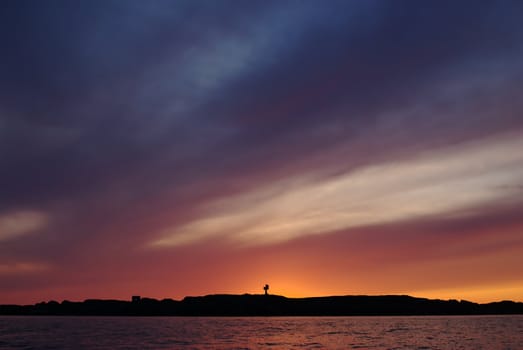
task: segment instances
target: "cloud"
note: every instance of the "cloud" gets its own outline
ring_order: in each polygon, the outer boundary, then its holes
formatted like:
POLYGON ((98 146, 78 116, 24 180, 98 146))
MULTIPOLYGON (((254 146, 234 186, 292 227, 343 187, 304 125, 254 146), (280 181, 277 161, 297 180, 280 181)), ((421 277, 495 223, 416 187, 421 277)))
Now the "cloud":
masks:
POLYGON ((51 268, 45 264, 40 264, 28 262, 18 262, 16 263, 0 263, 0 275, 13 275, 28 274, 45 271, 49 270, 51 268))
POLYGON ((380 153, 423 140, 448 142, 482 133, 504 130, 520 123, 516 117, 471 112, 466 118, 455 112, 473 105, 482 110, 497 109, 501 103, 516 111, 520 102, 506 93, 521 72, 516 10, 492 3, 477 7, 444 3, 427 10, 413 3, 402 7, 378 2, 359 4, 339 2, 325 7, 311 2, 297 8, 291 3, 236 3, 233 9, 207 4, 157 2, 151 4, 111 2, 89 2, 76 7, 60 1, 56 6, 10 6, 2 22, 3 32, 17 34, 6 38, 8 52, 0 97, 0 134, 5 143, 0 156, 4 169, 0 179, 10 184, 0 206, 5 208, 64 199, 81 202, 87 197, 107 193, 123 182, 134 188, 145 188, 160 195, 166 187, 192 185, 204 172, 223 182, 229 177, 255 176, 249 172, 265 173, 350 139, 372 139, 382 125, 404 125, 411 122, 413 130, 424 131, 424 137, 410 137, 413 131, 399 130, 405 137, 391 141, 380 153), (416 107, 420 112, 405 121, 396 117, 416 107), (436 113, 424 113, 435 101, 441 102, 436 113), (473 94, 490 95, 480 104, 473 94), (493 14, 503 14, 505 21, 493 21, 493 14), (495 84, 493 78, 513 77, 495 84), (465 91, 454 88, 458 84, 468 86, 465 91), (470 93, 463 102, 455 98, 470 93), (441 98, 442 90, 447 90, 447 98, 441 98), (439 26, 442 17, 447 25, 439 26))
POLYGON ((11 239, 41 230, 47 226, 49 219, 46 214, 35 211, 17 211, 1 215, 0 216, 0 241, 11 239))
POLYGON ((3 219, 25 207, 45 216, 45 224, 32 231, 29 216, 4 232, 0 254, 16 261, 44 261, 68 270, 89 269, 94 251, 98 262, 122 264, 107 273, 107 280, 125 270, 129 261, 143 262, 145 254, 169 254, 170 249, 142 251, 142 247, 155 241, 157 245, 174 244, 189 253, 216 242, 233 249, 245 243, 297 242, 303 235, 387 223, 434 215, 441 220, 449 211, 461 213, 490 200, 498 206, 514 194, 520 160, 510 148, 522 146, 512 137, 504 140, 509 131, 519 135, 523 129, 521 89, 523 47, 522 4, 518 1, 493 2, 403 1, 401 6, 384 1, 346 2, 248 2, 92 1, 75 4, 59 0, 51 4, 8 2, 0 14, 0 51, 9 53, 0 57, 0 181, 3 185, 0 206, 3 219))
POLYGON ((517 134, 508 137, 457 146, 405 160, 364 167, 345 174, 311 183, 307 182, 294 184, 292 180, 287 180, 284 191, 278 192, 271 186, 209 204, 201 217, 153 242, 153 246, 174 246, 196 242, 216 235, 220 235, 248 244, 272 243, 284 241, 304 235, 324 233, 349 228, 407 219, 413 219, 430 215, 451 215, 465 208, 511 198, 512 192, 499 190, 499 186, 517 183, 523 175, 523 156, 517 151, 523 147, 521 135, 517 134))

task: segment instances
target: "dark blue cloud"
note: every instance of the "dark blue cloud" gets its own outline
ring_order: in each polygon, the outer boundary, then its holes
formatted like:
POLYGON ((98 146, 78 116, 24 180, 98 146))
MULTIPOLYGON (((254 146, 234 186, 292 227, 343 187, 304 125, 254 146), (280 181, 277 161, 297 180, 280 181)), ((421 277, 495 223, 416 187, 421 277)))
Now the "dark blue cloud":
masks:
MULTIPOLYGON (((512 96, 521 86, 523 47, 522 4, 518 2, 385 1, 353 2, 263 2, 79 1, 5 1, 0 15, 1 51, 7 53, 0 58, 0 182, 2 186, 0 213, 27 207, 70 214, 43 242, 53 256, 52 247, 74 245, 76 239, 57 240, 54 235, 84 237, 102 232, 101 226, 130 215, 145 220, 159 210, 188 211, 211 196, 221 196, 295 173, 340 167, 337 147, 345 147, 343 162, 347 168, 404 150, 455 142, 523 126, 517 112, 522 104, 512 96), (387 127, 388 123, 401 125, 400 131, 387 127), (87 209, 96 211, 92 217, 84 214, 87 209), (326 155, 318 162, 318 152, 326 155)), ((24 249, 33 254, 40 242, 24 249)))

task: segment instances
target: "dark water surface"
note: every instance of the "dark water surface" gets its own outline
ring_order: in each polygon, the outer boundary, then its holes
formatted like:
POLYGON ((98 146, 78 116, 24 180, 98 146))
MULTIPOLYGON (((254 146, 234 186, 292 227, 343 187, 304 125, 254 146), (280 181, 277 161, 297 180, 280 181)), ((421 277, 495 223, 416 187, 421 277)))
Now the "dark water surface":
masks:
POLYGON ((139 317, 32 317, 0 316, 0 349, 421 349, 459 349, 518 350, 523 349, 523 316, 462 316, 440 317, 248 317, 241 318, 139 317))

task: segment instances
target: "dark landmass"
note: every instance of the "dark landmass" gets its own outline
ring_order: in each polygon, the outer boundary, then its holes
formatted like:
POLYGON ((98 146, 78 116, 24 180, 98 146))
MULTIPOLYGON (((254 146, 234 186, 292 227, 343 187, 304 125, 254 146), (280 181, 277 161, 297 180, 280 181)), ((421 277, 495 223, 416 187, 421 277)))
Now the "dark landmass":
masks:
POLYGON ((160 300, 145 298, 134 297, 132 301, 108 300, 99 300, 89 299, 82 302, 64 301, 60 303, 54 301, 44 302, 33 305, 0 305, 0 314, 5 315, 100 315, 123 316, 361 316, 396 315, 476 315, 499 314, 523 314, 523 303, 519 302, 505 301, 481 304, 466 301, 448 300, 436 300, 406 296, 342 296, 299 298, 290 298, 274 295, 212 295, 197 297, 187 297, 180 301, 169 299, 160 300))

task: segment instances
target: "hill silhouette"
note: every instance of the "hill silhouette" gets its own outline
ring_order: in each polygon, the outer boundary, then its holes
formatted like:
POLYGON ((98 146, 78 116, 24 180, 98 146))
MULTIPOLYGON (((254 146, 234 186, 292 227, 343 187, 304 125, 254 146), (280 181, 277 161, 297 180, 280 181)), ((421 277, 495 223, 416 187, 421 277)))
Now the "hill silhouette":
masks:
POLYGON ((399 295, 373 296, 335 296, 325 297, 291 298, 275 295, 245 295, 211 295, 195 297, 186 297, 180 301, 169 299, 158 300, 149 298, 133 297, 132 301, 88 299, 82 302, 73 302, 65 300, 60 303, 55 301, 43 302, 32 305, 0 305, 0 314, 5 315, 100 315, 123 316, 367 316, 390 315, 469 315, 492 314, 523 314, 523 302, 504 301, 482 304, 467 301, 447 300, 438 300, 399 295))

